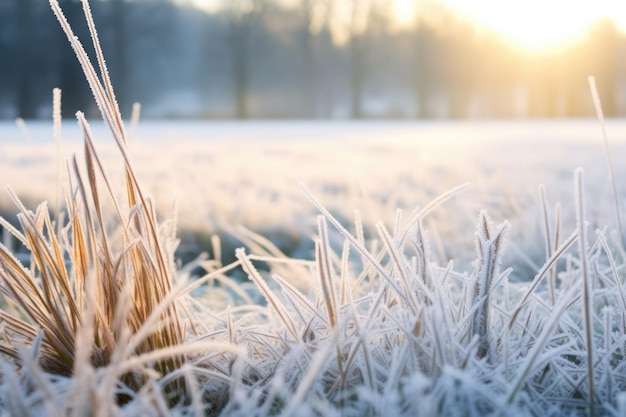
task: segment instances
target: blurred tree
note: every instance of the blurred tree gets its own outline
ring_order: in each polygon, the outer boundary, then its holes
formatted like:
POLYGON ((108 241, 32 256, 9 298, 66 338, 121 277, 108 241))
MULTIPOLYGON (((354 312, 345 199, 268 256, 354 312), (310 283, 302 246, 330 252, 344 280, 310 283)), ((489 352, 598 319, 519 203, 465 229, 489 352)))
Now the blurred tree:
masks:
POLYGON ((434 92, 435 76, 437 69, 435 68, 433 56, 436 52, 435 45, 435 31, 428 25, 424 19, 419 18, 417 22, 417 26, 414 30, 414 48, 415 52, 413 65, 414 83, 413 87, 415 98, 415 102, 416 110, 415 114, 417 118, 426 118, 430 116, 428 105, 429 99, 434 92))
POLYGON ((111 17, 112 43, 112 48, 110 52, 112 66, 110 67, 112 81, 116 87, 116 96, 123 114, 129 114, 131 105, 129 99, 129 85, 128 80, 130 71, 127 54, 128 45, 131 40, 127 35, 126 21, 128 13, 125 0, 110 0, 112 9, 111 17))
POLYGON ((593 65, 591 73, 597 78, 597 84, 605 115, 609 117, 617 115, 617 96, 619 76, 618 71, 620 55, 619 41, 621 35, 612 20, 605 19, 599 22, 592 28, 589 39, 589 54, 588 58, 593 65))
POLYGON ((250 60, 251 36, 255 26, 259 23, 264 6, 264 0, 229 0, 226 12, 230 25, 230 40, 232 59, 232 71, 234 83, 235 105, 235 118, 242 119, 249 117, 249 103, 248 105, 251 64, 250 60))
MULTIPOLYGON (((13 16, 12 11, 13 4, 6 2, 0 2, 0 56, 5 57, 11 57, 11 44, 10 37, 12 30, 10 23, 13 16)), ((10 100, 9 96, 9 92, 11 84, 10 80, 13 76, 12 66, 10 64, 10 59, 2 59, 0 62, 0 119, 3 113, 8 113, 12 110, 7 106, 10 100)))
POLYGON ((373 0, 351 0, 350 6, 348 28, 350 59, 351 103, 351 117, 358 120, 364 116, 363 107, 363 99, 365 86, 370 64, 368 60, 377 31, 388 29, 390 9, 392 2, 388 0, 377 1, 373 0))
POLYGON ((372 5, 370 0, 351 0, 350 24, 349 29, 350 70, 351 92, 351 117, 355 119, 359 119, 363 117, 362 104, 362 98, 365 79, 366 68, 365 64, 367 49, 367 39, 366 34, 368 27, 372 5))
POLYGON ((438 55, 441 57, 438 63, 446 81, 444 85, 449 104, 448 116, 452 118, 464 118, 469 116, 472 98, 476 88, 477 73, 481 71, 486 63, 480 59, 480 49, 477 44, 473 27, 464 23, 455 20, 452 16, 448 16, 444 25, 448 30, 438 55))
POLYGON ((304 59, 305 69, 303 87, 303 97, 306 101, 307 105, 305 112, 307 117, 316 117, 318 113, 317 109, 318 99, 317 41, 318 35, 327 25, 331 7, 331 0, 301 0, 300 5, 300 13, 302 20, 302 50, 304 59))
POLYGON ((34 80, 33 73, 33 65, 32 54, 34 26, 33 18, 34 14, 33 8, 34 0, 14 0, 15 4, 17 35, 15 54, 16 70, 16 97, 17 113, 19 117, 26 118, 31 118, 35 117, 35 111, 36 107, 31 89, 31 84, 34 80))

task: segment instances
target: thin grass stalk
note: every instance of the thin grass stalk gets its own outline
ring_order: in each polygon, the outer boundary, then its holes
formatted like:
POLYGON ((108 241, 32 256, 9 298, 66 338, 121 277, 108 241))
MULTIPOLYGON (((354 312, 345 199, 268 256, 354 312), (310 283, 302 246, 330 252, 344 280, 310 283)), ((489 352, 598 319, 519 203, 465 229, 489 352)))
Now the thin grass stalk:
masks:
POLYGON ((584 184, 584 173, 581 168, 577 168, 575 172, 575 181, 577 228, 579 236, 578 242, 579 244, 579 255, 581 279, 582 291, 584 338, 587 358, 587 376, 589 391, 588 403, 590 416, 595 417, 595 402, 593 357, 593 305, 591 285, 591 278, 589 270, 588 261, 589 252, 587 250, 587 231, 585 207, 584 184))
POLYGON ((411 242, 416 251, 418 266, 417 273, 418 277, 422 279, 427 288, 431 288, 433 284, 427 271, 428 259, 428 244, 425 231, 423 225, 423 221, 420 216, 416 221, 415 234, 411 242))
MULTIPOLYGON (((555 204, 554 217, 554 227, 553 248, 552 253, 558 250, 560 245, 561 223, 561 207, 560 203, 555 204)), ((552 288, 554 293, 556 293, 557 269, 557 265, 556 265, 550 269, 550 280, 549 284, 550 288, 552 288)))
POLYGON ((548 216, 548 205, 545 186, 543 184, 538 187, 540 198, 542 215, 543 219, 543 228, 545 241, 546 259, 550 258, 552 254, 552 240, 551 235, 550 224, 548 216))
POLYGON ((597 117, 601 127, 605 153, 610 183, 611 183, 613 194, 615 212, 620 240, 622 246, 626 244, 624 237, 622 224, 621 211, 618 192, 615 178, 615 174, 607 135, 604 116, 601 101, 594 76, 589 76, 588 80, 597 117))
POLYGON ((16 117, 15 122, 20 131, 21 132, 24 139, 27 143, 29 143, 33 140, 27 125, 26 126, 25 120, 21 117, 16 117))
POLYGON ((231 343, 235 343, 235 338, 234 334, 235 334, 233 327, 231 311, 230 306, 227 306, 226 313, 226 317, 227 331, 228 339, 231 343))
POLYGON ((486 212, 482 211, 480 215, 476 235, 476 248, 478 256, 478 263, 473 275, 472 287, 469 293, 468 307, 471 311, 470 334, 479 335, 479 344, 477 352, 480 358, 487 356, 489 352, 489 336, 491 292, 494 279, 496 275, 504 244, 509 228, 508 222, 504 222, 493 232, 491 222, 486 212))
POLYGON ((364 232, 362 220, 360 210, 354 210, 355 224, 356 237, 359 243, 364 246, 365 245, 364 232))
POLYGON ((129 126, 131 141, 134 136, 140 121, 142 105, 138 102, 134 102, 132 106, 130 120, 130 128, 129 126))
POLYGON ((338 321, 337 301, 336 299, 331 261, 330 256, 330 250, 328 238, 328 231, 327 224, 323 216, 318 216, 318 228, 319 240, 316 244, 316 255, 318 266, 318 274, 323 296, 327 311, 331 327, 335 327, 338 321))
POLYGON ((211 246, 213 250, 213 258, 217 263, 218 268, 219 268, 223 267, 222 252, 221 245, 221 241, 219 235, 215 234, 211 236, 211 246))
POLYGON ((61 90, 58 88, 53 88, 53 134, 55 142, 56 160, 56 189, 55 206, 56 232, 58 236, 60 234, 62 226, 61 217, 62 193, 61 180, 62 163, 61 156, 61 131, 62 123, 61 100, 61 90))
POLYGON ((394 224, 393 235, 393 236, 397 236, 400 230, 401 226, 403 212, 401 209, 397 209, 396 212, 396 216, 394 224))
POLYGON ((74 205, 75 209, 75 223, 79 228, 77 233, 73 234, 75 238, 78 232, 82 237, 83 233, 87 240, 85 245, 89 250, 80 254, 85 257, 88 264, 84 265, 82 270, 86 275, 89 264, 94 264, 96 273, 99 273, 99 262, 95 261, 98 259, 97 238, 97 234, 95 231, 95 226, 92 214, 88 208, 89 204, 88 196, 76 158, 72 157, 72 167, 76 184, 76 189, 81 199, 82 204, 80 209, 78 205, 74 205), (83 225, 80 217, 81 212, 86 217, 83 225))
POLYGON ((88 270, 88 250, 81 224, 79 220, 80 212, 75 201, 66 190, 66 204, 68 215, 68 222, 66 227, 62 231, 62 236, 64 244, 72 266, 73 266, 72 279, 75 288, 74 293, 77 306, 83 306, 83 292, 85 277, 88 270), (71 242, 69 237, 71 233, 72 237, 71 242))
POLYGON ((82 0, 83 8, 96 55, 104 88, 106 92, 107 100, 111 107, 115 122, 118 129, 123 140, 126 142, 126 136, 121 114, 118 103, 116 99, 115 94, 110 78, 98 36, 88 0, 82 0))
POLYGON ((299 339, 293 323, 290 317, 286 313, 286 309, 282 302, 276 297, 260 275, 247 256, 243 248, 240 248, 235 251, 236 258, 241 262, 242 267, 247 274, 250 280, 254 282, 272 307, 289 333, 290 333, 294 340, 298 340, 299 339))
POLYGON ((349 296, 347 293, 350 291, 349 278, 349 265, 350 247, 350 243, 346 240, 343 244, 341 262, 340 289, 340 293, 339 304, 342 306, 346 305, 347 300, 349 296))
POLYGON ((607 393, 607 399, 611 405, 614 403, 612 398, 613 390, 613 380, 611 372, 612 368, 610 361, 612 352, 611 341, 612 329, 612 308, 608 306, 603 309, 604 327, 604 358, 601 362, 603 369, 604 382, 602 384, 607 393))
MULTIPOLYGON (((74 51, 83 70, 85 76, 91 89, 97 104, 105 121, 117 139, 121 139, 121 134, 115 121, 114 111, 108 98, 104 88, 101 83, 97 73, 91 63, 86 52, 78 39, 74 34, 72 29, 63 12, 57 0, 50 0, 51 7, 70 43, 74 51)), ((94 45, 96 48, 100 45, 94 45)))
POLYGON ((608 244, 605 234, 597 229, 596 233, 602 247, 607 257, 608 262, 611 269, 612 275, 614 279, 615 286, 618 290, 617 298, 618 298, 621 309, 622 332, 626 335, 626 299, 623 288, 623 284, 621 281, 614 258, 608 244))
MULTIPOLYGON (((382 222, 378 222, 376 226, 382 241, 387 250, 395 268, 398 272, 402 285, 404 288, 404 299, 407 303, 407 306, 415 316, 418 309, 418 303, 415 297, 415 294, 407 276, 407 271, 401 255, 398 251, 393 242, 391 237, 382 222)), ((426 294, 430 295, 428 289, 425 288, 421 282, 417 281, 418 285, 420 285, 426 294)))
POLYGON ((531 295, 540 283, 546 274, 556 263, 569 247, 573 245, 579 237, 579 232, 577 229, 568 237, 546 262, 540 270, 535 276, 529 287, 521 298, 514 310, 513 314, 511 316, 508 327, 512 328, 516 321, 519 314, 531 295))
MULTIPOLYGON (((541 204, 541 208, 543 220, 543 226, 545 242, 546 259, 550 259, 552 255, 553 249, 553 244, 550 227, 550 224, 548 216, 548 205, 545 186, 543 184, 539 186, 539 192, 541 204)), ((556 299, 554 282, 551 278, 548 282, 549 295, 551 304, 554 305, 556 301, 556 299)))

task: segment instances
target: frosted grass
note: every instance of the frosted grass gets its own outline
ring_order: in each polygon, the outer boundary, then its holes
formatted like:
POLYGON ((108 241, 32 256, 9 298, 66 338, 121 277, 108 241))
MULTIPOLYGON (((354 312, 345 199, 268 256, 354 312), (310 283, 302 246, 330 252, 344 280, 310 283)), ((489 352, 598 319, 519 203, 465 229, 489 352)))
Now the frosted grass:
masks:
MULTIPOLYGON (((318 242, 318 251, 298 259, 287 258, 267 240, 247 230, 239 232, 253 252, 237 250, 237 263, 223 267, 222 260, 201 258, 179 271, 183 278, 194 266, 206 270, 201 292, 190 298, 187 290, 173 295, 184 308, 190 330, 189 347, 154 353, 154 358, 173 353, 197 353, 201 345, 222 351, 198 355, 170 376, 149 373, 146 388, 123 406, 109 405, 107 415, 184 415, 265 416, 494 415, 547 416, 588 415, 618 416, 626 386, 624 357, 626 347, 623 281, 624 255, 613 227, 599 229, 582 252, 573 250, 583 226, 614 218, 610 187, 590 187, 574 192, 574 177, 565 166, 542 166, 514 182, 522 194, 522 184, 536 176, 559 177, 547 186, 528 191, 529 196, 505 217, 507 205, 497 206, 488 215, 479 209, 470 229, 464 226, 458 210, 471 217, 477 184, 429 210, 426 218, 416 214, 437 198, 438 184, 429 189, 404 190, 419 203, 400 212, 373 198, 351 197, 317 184, 313 178, 338 179, 332 167, 314 167, 307 188, 310 199, 294 184, 305 205, 319 208, 339 230, 329 229, 321 219, 311 218, 310 240, 318 242), (161 386, 177 376, 187 380, 188 401, 172 405, 160 396, 161 386), (467 248, 463 240, 470 240, 475 228, 473 264, 441 258, 437 245, 467 248), (533 244, 531 255, 540 266, 521 283, 512 282, 512 274, 524 264, 517 254, 528 249, 533 244), (446 219, 453 234, 433 243, 433 231, 446 219), (554 190, 570 200, 562 200, 565 215, 561 218, 550 189, 561 182, 564 188, 554 190), (238 267, 251 277, 251 282, 234 282, 227 275, 238 267), (370 222, 372 204, 379 211, 389 210, 387 220, 370 222), (516 225, 537 232, 513 236, 516 225), (343 206, 358 203, 365 209, 357 214, 343 206), (270 264, 269 274, 256 268, 259 261, 270 264), (587 269, 588 290, 580 283, 587 269), (517 244, 518 252, 505 256, 517 244), (327 200, 342 207, 330 208, 327 200), (509 227, 504 217, 514 218, 509 227)), ((100 385, 97 380, 154 359, 149 356, 78 373, 69 379, 56 379, 42 372, 35 361, 22 360, 22 371, 37 381, 41 394, 28 394, 21 379, 15 377, 10 364, 3 364, 5 410, 39 415, 43 412, 67 413, 67 407, 94 407, 93 401, 109 401, 115 380, 100 385), (25 401, 11 398, 18 391, 25 401)), ((402 151, 394 150, 393 141, 358 141, 293 142, 285 140, 248 141, 235 152, 233 143, 189 141, 194 153, 181 142, 174 149, 191 157, 203 148, 215 158, 229 149, 242 160, 242 173, 251 166, 267 170, 273 162, 296 165, 284 156, 328 157, 330 150, 351 146, 365 167, 381 162, 367 183, 385 187, 378 175, 390 175, 413 143, 399 141, 402 151), (253 153, 269 146, 281 159, 269 153, 252 158, 253 153)), ((573 148, 591 171, 605 172, 602 152, 590 142, 573 143, 563 137, 556 149, 573 148)), ((282 214, 282 228, 299 218, 277 201, 265 206, 259 200, 251 209, 272 208, 282 214)), ((478 141, 478 146, 465 148, 484 155, 511 152, 511 142, 501 144, 504 148, 478 141)), ((518 160, 517 171, 473 181, 482 187, 512 187, 498 182, 528 165, 518 160)), ((97 143, 104 166, 117 166, 115 150, 97 143)), ((132 156, 149 154, 139 138, 130 145, 132 156)), ((146 162, 136 164, 147 183, 156 186, 146 162)), ((265 177, 252 184, 268 188, 274 185, 265 177)), ((16 151, 25 158, 33 156, 15 146, 16 151)), ((463 165, 448 165, 462 175, 463 165)), ((231 167, 233 186, 238 172, 231 167)), ((186 165, 182 168, 188 177, 192 169, 186 165)), ((288 183, 274 191, 287 192, 288 183)), ((414 170, 425 169, 427 159, 414 170)))

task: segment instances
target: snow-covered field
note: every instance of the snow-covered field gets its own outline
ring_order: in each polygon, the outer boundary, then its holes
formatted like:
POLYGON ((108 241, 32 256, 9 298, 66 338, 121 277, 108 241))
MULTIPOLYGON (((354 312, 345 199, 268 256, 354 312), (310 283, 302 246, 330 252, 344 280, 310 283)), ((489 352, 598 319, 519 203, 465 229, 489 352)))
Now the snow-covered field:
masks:
MULTIPOLYGON (((586 172, 590 220, 600 227, 614 216, 600 126, 596 120, 579 120, 416 122, 315 122, 285 121, 255 122, 143 121, 131 133, 131 151, 137 172, 147 192, 155 198, 163 218, 178 218, 183 257, 207 249, 205 237, 213 233, 223 234, 229 252, 240 243, 230 237, 240 224, 266 236, 292 257, 311 257, 316 209, 298 186, 302 182, 334 215, 351 225, 355 208, 360 210, 366 229, 382 219, 390 227, 395 220, 397 208, 407 214, 454 187, 468 182, 472 186, 433 212, 426 222, 431 235, 437 242, 435 251, 442 261, 473 257, 473 234, 459 232, 473 229, 480 209, 486 209, 496 221, 511 220, 514 240, 507 256, 517 256, 521 275, 525 264, 542 265, 543 250, 533 248, 540 232, 538 186, 544 183, 550 205, 562 202, 564 234, 573 230, 573 170, 582 166, 586 172)), ((19 196, 33 205, 46 199, 55 207, 57 158, 51 122, 29 122, 26 133, 11 121, 0 123, 0 177, 2 184, 11 186, 19 196)), ((606 124, 620 190, 626 194, 626 121, 614 120, 606 124)), ((108 169, 122 166, 110 134, 100 121, 92 124, 98 147, 108 169)), ((82 135, 75 121, 64 120, 61 149, 63 162, 74 153, 82 158, 82 135)), ((15 210, 6 192, 0 193, 0 210, 6 214, 15 210)), ((119 169, 116 181, 123 182, 119 169)), ((61 178, 66 179, 64 162, 61 178)))

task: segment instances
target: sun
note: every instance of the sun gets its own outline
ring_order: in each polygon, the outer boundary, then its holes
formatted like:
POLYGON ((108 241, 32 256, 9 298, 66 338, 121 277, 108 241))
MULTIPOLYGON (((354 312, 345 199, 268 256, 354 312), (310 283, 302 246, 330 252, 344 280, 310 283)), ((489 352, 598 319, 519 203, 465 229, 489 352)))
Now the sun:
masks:
POLYGON ((490 0, 442 0, 452 10, 465 17, 480 26, 497 34, 503 38, 530 53, 537 53, 555 50, 571 44, 585 37, 590 27, 599 20, 611 18, 620 29, 626 28, 626 1, 598 0, 593 2, 564 0, 536 0, 514 1, 490 0))
POLYGON ((410 27, 414 23, 415 13, 416 12, 415 8, 415 0, 394 0, 392 7, 392 14, 394 18, 394 22, 397 27, 410 27))

